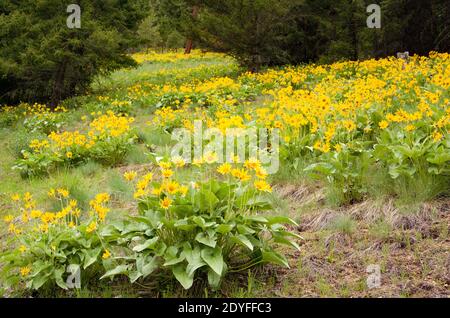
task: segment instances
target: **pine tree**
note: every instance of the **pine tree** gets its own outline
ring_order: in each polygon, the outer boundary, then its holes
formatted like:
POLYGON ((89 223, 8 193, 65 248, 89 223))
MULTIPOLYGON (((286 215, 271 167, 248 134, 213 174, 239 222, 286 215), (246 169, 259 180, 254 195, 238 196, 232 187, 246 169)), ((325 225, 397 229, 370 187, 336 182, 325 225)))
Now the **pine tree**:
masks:
POLYGON ((133 65, 133 61, 125 54, 128 47, 136 44, 135 32, 139 23, 146 11, 148 4, 145 0, 112 0, 108 1, 94 0, 69 1, 57 0, 24 0, 20 1, 4 0, 0 4, 0 102, 38 101, 51 102, 54 106, 64 98, 85 92, 94 77, 127 65, 133 65), (69 29, 66 22, 68 17, 67 6, 72 3, 77 3, 81 8, 81 28, 69 29))

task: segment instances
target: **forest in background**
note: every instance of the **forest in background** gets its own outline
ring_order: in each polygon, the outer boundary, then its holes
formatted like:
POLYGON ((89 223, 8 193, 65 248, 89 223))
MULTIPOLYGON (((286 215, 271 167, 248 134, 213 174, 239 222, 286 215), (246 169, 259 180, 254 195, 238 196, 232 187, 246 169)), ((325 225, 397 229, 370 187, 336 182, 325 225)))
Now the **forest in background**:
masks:
POLYGON ((390 0, 376 1, 381 10, 381 28, 371 28, 367 27, 367 8, 374 0, 228 0, 222 1, 196 0, 80 1, 47 0, 38 2, 30 0, 22 1, 2 0, 0 7, 0 103, 11 104, 26 102, 46 101, 55 106, 61 101, 69 97, 85 93, 94 79, 119 68, 136 65, 128 54, 140 50, 164 51, 183 48, 187 54, 193 47, 228 54, 237 59, 242 66, 254 71, 266 66, 314 62, 328 63, 340 60, 351 60, 386 57, 399 52, 408 51, 412 54, 426 55, 430 51, 448 52, 450 47, 450 2, 445 0, 390 0), (66 26, 68 14, 66 8, 70 1, 80 5, 82 25, 81 29, 71 29, 66 26))

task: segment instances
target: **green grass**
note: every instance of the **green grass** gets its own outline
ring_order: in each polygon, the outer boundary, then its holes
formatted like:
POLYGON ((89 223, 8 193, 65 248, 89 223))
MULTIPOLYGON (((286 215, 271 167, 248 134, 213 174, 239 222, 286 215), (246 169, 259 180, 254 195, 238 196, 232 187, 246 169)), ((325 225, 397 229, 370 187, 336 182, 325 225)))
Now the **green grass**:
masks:
POLYGON ((117 71, 108 77, 103 77, 96 80, 93 85, 93 90, 98 93, 108 91, 126 88, 137 83, 144 82, 154 84, 163 84, 175 81, 180 82, 184 81, 186 77, 195 78, 201 80, 207 79, 214 76, 233 75, 238 71, 236 64, 233 60, 229 59, 217 60, 219 59, 206 59, 198 60, 183 60, 171 63, 167 62, 161 63, 145 63, 134 69, 126 69, 117 71), (229 68, 224 75, 222 70, 222 69, 229 68), (200 68, 207 68, 207 71, 199 71, 200 68))
POLYGON ((334 231, 338 233, 346 234, 351 236, 356 230, 357 229, 357 225, 355 221, 350 217, 352 216, 345 215, 341 215, 333 219, 330 225, 330 228, 334 231))

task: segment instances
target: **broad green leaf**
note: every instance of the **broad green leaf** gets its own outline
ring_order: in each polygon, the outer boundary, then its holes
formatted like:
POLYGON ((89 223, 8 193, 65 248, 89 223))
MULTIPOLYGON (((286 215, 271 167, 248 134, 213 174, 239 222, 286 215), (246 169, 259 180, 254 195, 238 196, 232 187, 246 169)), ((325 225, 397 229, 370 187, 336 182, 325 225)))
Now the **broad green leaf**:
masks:
POLYGON ((204 219, 200 216, 194 216, 192 219, 192 221, 202 228, 204 229, 205 227, 205 223, 206 223, 204 219))
POLYGON ((150 249, 154 247, 159 238, 160 237, 155 237, 153 238, 148 240, 141 244, 137 245, 134 248, 133 246, 133 251, 138 252, 140 252, 146 249, 150 248, 150 249))
POLYGON ((152 272, 158 268, 159 263, 157 257, 153 257, 149 256, 145 259, 146 262, 142 267, 141 271, 143 275, 144 278, 151 274, 152 272))
POLYGON ((83 268, 85 269, 89 267, 91 265, 97 260, 99 255, 101 252, 101 247, 98 247, 98 248, 91 250, 87 249, 83 250, 84 257, 84 261, 83 268))
POLYGON ((232 229, 233 229, 234 225, 228 224, 220 224, 216 229, 217 232, 223 234, 229 233, 232 229))
POLYGON ((201 250, 199 246, 195 246, 193 250, 188 246, 187 246, 182 250, 185 255, 188 262, 188 264, 186 270, 188 274, 189 275, 193 275, 196 270, 206 265, 207 265, 202 259, 201 254, 201 250))
POLYGON ((169 266, 177 264, 181 262, 185 259, 185 255, 182 253, 181 252, 179 257, 178 254, 178 248, 174 247, 176 246, 172 246, 168 248, 167 249, 164 256, 165 262, 163 265, 164 266, 169 266))
POLYGON ((289 245, 297 249, 297 250, 301 250, 300 249, 299 245, 295 242, 290 240, 282 235, 276 234, 274 234, 273 237, 275 242, 280 243, 285 245, 289 245))
POLYGON ((213 237, 211 237, 202 232, 201 232, 197 234, 195 240, 205 245, 209 246, 213 248, 216 246, 216 239, 213 237))
POLYGON ((62 277, 62 276, 65 272, 64 268, 56 268, 54 272, 54 276, 56 284, 61 288, 65 290, 69 289, 68 288, 62 277))
POLYGON ((433 155, 428 157, 427 160, 429 162, 434 164, 441 165, 449 161, 450 161, 450 151, 446 152, 445 152, 434 154, 433 155))
POLYGON ((189 223, 187 219, 181 219, 174 223, 175 228, 186 231, 190 231, 197 227, 197 226, 198 225, 189 223))
POLYGON ((47 262, 46 262, 39 261, 35 262, 33 267, 34 269, 30 277, 34 277, 36 276, 43 271, 48 268, 52 267, 52 264, 47 262))
POLYGON ((202 188, 194 197, 195 204, 198 209, 204 211, 206 211, 213 210, 216 206, 219 201, 219 200, 214 193, 208 190, 209 189, 202 188))
POLYGON ((245 247, 246 247, 252 251, 253 251, 253 245, 250 241, 245 235, 240 234, 232 237, 231 238, 232 241, 241 245, 245 247))
POLYGON ((51 272, 47 273, 42 273, 41 271, 41 273, 34 277, 31 284, 33 289, 37 290, 43 286, 49 279, 49 277, 51 274, 51 272))
POLYGON ((175 277, 180 283, 183 287, 183 288, 187 290, 188 289, 192 286, 193 282, 194 274, 190 275, 186 272, 186 268, 183 264, 179 264, 173 267, 172 266, 172 271, 175 277))
POLYGON ((273 208, 272 203, 267 200, 266 196, 262 195, 257 195, 259 196, 254 196, 248 199, 246 203, 245 201, 245 206, 249 207, 253 207, 258 209, 259 210, 269 210, 273 208))
POLYGON ((128 274, 130 281, 132 284, 137 281, 141 276, 142 278, 143 274, 141 272, 137 271, 132 271, 128 273, 128 274))
POLYGON ((128 272, 128 266, 126 265, 119 265, 113 269, 106 272, 100 279, 103 279, 108 277, 112 277, 116 275, 125 274, 128 272))
POLYGON ((223 268, 224 263, 221 248, 214 248, 206 247, 202 249, 201 254, 202 259, 207 263, 209 267, 213 269, 218 275, 221 275, 223 268))
POLYGON ((208 278, 208 282, 209 284, 213 289, 217 289, 220 285, 221 277, 221 275, 218 275, 214 270, 210 269, 208 269, 208 275, 207 273, 208 278))

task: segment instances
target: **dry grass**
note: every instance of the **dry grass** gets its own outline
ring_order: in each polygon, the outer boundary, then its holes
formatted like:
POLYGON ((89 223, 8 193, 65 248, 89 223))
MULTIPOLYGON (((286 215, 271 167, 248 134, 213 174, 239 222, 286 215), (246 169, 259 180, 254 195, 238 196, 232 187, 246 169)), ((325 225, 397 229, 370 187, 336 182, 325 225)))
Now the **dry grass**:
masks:
MULTIPOLYGON (((290 269, 272 268, 276 273, 270 273, 275 279, 272 285, 262 284, 256 296, 295 297, 450 297, 450 238, 448 234, 450 225, 450 198, 445 198, 412 206, 396 206, 395 200, 375 201, 368 200, 354 205, 333 209, 320 204, 313 205, 312 202, 319 202, 323 192, 317 188, 305 185, 285 185, 276 187, 277 193, 288 202, 291 217, 304 207, 309 207, 308 212, 302 214, 298 231, 305 239, 300 242, 301 252, 285 251, 289 256, 290 269), (369 264, 379 265, 381 270, 381 286, 369 289, 366 281, 369 275, 366 271, 369 264), (338 217, 345 217, 346 222, 353 222, 356 227, 355 231, 347 232, 344 227, 332 226, 338 217), (384 226, 381 230, 377 226, 381 221, 384 226)), ((267 281, 268 277, 261 277, 260 281, 267 281)))

